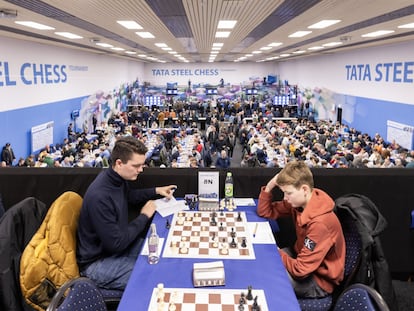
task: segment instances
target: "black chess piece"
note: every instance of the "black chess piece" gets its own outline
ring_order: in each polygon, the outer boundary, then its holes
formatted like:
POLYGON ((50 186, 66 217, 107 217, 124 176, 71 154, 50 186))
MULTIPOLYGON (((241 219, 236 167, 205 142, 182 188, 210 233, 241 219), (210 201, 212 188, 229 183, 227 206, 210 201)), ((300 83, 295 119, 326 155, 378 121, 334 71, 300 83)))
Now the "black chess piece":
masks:
POLYGON ((258 296, 255 296, 254 301, 252 307, 252 309, 250 310, 255 311, 260 311, 261 309, 257 302, 257 300, 258 296))
POLYGON ((167 217, 166 224, 166 228, 169 229, 170 229, 171 226, 168 218, 167 217))
POLYGON ((234 228, 232 228, 231 231, 230 235, 232 238, 236 237, 236 231, 235 233, 234 228))
POLYGON ((250 301, 253 300, 252 290, 252 286, 250 284, 248 287, 248 293, 247 291, 246 299, 250 301))
POLYGON ((245 294, 246 293, 242 292, 239 300, 240 304, 246 304, 246 301, 245 294))
POLYGON ((233 236, 231 243, 230 242, 230 247, 235 248, 237 247, 237 242, 236 244, 235 239, 233 236))
POLYGON ((222 231, 224 230, 223 224, 221 221, 220 224, 219 230, 222 231))
POLYGON ((241 245, 243 248, 247 247, 246 240, 246 238, 243 238, 242 241, 241 245))
POLYGON ((238 215, 236 220, 238 221, 242 221, 241 214, 241 212, 238 212, 238 215))
POLYGON ((211 219, 210 223, 212 226, 216 226, 217 224, 214 214, 213 217, 211 219))

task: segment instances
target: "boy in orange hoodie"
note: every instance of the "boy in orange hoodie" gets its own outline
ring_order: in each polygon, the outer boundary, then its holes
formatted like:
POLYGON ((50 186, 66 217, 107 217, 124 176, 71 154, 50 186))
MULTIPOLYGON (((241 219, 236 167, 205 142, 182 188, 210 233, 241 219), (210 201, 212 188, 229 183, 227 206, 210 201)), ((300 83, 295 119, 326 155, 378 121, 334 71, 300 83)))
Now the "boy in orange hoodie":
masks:
POLYGON ((296 241, 293 247, 285 248, 279 250, 282 261, 286 268, 297 297, 304 298, 320 298, 332 293, 334 288, 343 280, 345 259, 345 242, 340 222, 333 211, 334 201, 327 193, 314 187, 313 175, 308 166, 303 161, 294 161, 289 163, 261 189, 257 210, 258 216, 274 219, 288 216, 292 217, 296 230, 296 241), (273 201, 272 191, 277 186, 284 194, 283 201, 273 201))

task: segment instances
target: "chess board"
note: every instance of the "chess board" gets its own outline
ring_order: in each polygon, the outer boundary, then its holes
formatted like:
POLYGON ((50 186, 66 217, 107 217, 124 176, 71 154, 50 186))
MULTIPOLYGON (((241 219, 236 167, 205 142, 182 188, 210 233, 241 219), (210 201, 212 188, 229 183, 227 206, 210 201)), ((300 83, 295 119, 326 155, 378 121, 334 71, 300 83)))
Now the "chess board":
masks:
MULTIPOLYGON (((162 297, 159 297, 159 288, 154 288, 148 310, 151 311, 167 311, 171 310, 180 311, 215 311, 219 310, 226 311, 239 311, 241 293, 247 294, 247 289, 203 289, 181 288, 162 288, 162 297)), ((260 289, 253 289, 252 292, 253 297, 257 297, 257 303, 259 306, 261 311, 268 311, 268 308, 264 291, 260 289)), ((244 306, 244 311, 251 311, 254 301, 245 299, 246 303, 244 306)))
POLYGON ((213 212, 199 211, 182 211, 174 214, 164 248, 163 257, 184 258, 232 259, 255 259, 251 233, 248 230, 246 216, 244 212, 217 211, 215 219, 216 225, 211 224, 213 212), (234 238, 235 245, 232 243, 234 238))

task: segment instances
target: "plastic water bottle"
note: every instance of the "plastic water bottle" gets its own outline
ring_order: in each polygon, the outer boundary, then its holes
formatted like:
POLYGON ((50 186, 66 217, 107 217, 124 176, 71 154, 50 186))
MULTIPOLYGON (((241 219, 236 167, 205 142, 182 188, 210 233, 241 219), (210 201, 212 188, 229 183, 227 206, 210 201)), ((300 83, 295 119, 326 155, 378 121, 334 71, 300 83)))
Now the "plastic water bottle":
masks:
POLYGON ((159 238, 157 234, 156 225, 152 223, 150 228, 151 232, 149 237, 148 238, 148 263, 151 264, 157 264, 159 261, 158 246, 159 248, 159 238))
POLYGON ((225 199, 228 200, 233 198, 233 181, 232 174, 231 172, 227 172, 227 175, 225 181, 225 199))

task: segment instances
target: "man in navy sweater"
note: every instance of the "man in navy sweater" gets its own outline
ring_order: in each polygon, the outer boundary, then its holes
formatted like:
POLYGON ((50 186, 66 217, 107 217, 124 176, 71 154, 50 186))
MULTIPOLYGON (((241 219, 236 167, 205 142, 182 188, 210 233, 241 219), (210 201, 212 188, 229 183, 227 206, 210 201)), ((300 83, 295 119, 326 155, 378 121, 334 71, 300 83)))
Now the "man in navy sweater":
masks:
POLYGON ((124 290, 141 248, 147 224, 155 212, 156 207, 153 199, 160 195, 168 198, 172 197, 174 185, 144 189, 130 189, 128 181, 134 181, 143 170, 145 163, 145 156, 147 149, 144 144, 132 136, 118 139, 111 154, 111 167, 101 172, 91 184, 85 194, 77 228, 77 259, 81 274, 90 278, 100 287, 124 290), (129 223, 128 216, 128 204, 138 205, 144 204, 138 216, 129 223))

